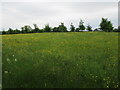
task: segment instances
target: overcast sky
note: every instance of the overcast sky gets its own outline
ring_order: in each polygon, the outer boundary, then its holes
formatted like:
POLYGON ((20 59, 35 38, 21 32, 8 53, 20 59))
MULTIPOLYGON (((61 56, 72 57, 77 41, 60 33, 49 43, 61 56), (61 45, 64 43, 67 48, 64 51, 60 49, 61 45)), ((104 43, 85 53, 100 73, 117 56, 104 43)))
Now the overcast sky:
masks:
POLYGON ((108 19, 112 21, 113 24, 116 28, 118 25, 118 2, 114 2, 114 0, 108 0, 112 2, 108 2, 71 2, 8 2, 5 0, 6 2, 2 2, 0 7, 2 11, 1 16, 2 14, 2 25, 0 28, 5 30, 9 28, 9 27, 15 29, 15 28, 19 28, 25 25, 30 25, 32 28, 34 23, 35 23, 40 27, 38 28, 43 28, 45 24, 50 24, 50 26, 57 26, 62 22, 64 22, 68 29, 71 22, 77 27, 78 27, 79 20, 81 19, 86 23, 84 23, 85 25, 90 24, 93 28, 97 28, 98 27, 102 17, 108 18, 108 19))

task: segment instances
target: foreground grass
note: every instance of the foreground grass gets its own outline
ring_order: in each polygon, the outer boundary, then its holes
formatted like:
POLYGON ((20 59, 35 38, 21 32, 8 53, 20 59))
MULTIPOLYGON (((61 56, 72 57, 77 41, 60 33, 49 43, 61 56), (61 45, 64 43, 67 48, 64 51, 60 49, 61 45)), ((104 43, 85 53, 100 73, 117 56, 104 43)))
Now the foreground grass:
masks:
POLYGON ((94 32, 78 32, 74 33, 48 33, 30 34, 8 35, 3 35, 3 60, 3 88, 22 88, 20 87, 29 88, 101 88, 111 88, 111 87, 115 88, 119 87, 118 84, 119 84, 118 79, 118 33, 95 32, 94 32))

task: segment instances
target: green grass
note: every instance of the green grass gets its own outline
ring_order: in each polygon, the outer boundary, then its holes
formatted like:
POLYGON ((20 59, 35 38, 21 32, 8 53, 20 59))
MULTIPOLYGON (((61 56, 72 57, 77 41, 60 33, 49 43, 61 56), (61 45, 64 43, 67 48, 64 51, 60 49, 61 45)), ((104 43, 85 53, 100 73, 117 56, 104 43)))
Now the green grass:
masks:
POLYGON ((28 34, 4 35, 2 36, 3 42, 2 41, 3 57, 2 61, 3 69, 3 88, 57 88, 115 88, 119 87, 118 76, 118 33, 112 32, 106 33, 108 32, 74 32, 72 33, 44 33, 28 34))

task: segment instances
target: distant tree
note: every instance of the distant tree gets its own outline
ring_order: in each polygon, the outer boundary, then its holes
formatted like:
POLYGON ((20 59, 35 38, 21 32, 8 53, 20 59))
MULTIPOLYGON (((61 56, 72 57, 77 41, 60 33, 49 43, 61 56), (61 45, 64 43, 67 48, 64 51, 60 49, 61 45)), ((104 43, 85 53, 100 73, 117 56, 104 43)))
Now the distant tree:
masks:
POLYGON ((95 31, 99 31, 97 27, 96 29, 93 30, 95 31))
POLYGON ((80 29, 78 28, 76 28, 75 32, 79 32, 80 29))
POLYGON ((72 22, 70 26, 70 31, 73 32, 75 32, 75 28, 72 22))
POLYGON ((92 31, 92 27, 88 24, 86 29, 90 31, 92 31))
POLYGON ((40 32, 44 32, 44 29, 40 29, 40 32))
POLYGON ((47 25, 45 25, 44 31, 47 32, 51 32, 51 28, 48 23, 47 25))
POLYGON ((6 31, 5 32, 3 29, 2 34, 7 34, 6 31))
POLYGON ((61 25, 59 25, 58 30, 58 31, 63 32, 67 32, 67 27, 63 24, 65 23, 61 23, 61 25))
POLYGON ((21 31, 17 29, 13 31, 15 32, 13 33, 17 34, 21 33, 21 31))
POLYGON ((26 33, 30 33, 31 29, 32 28, 28 25, 23 26, 25 27, 25 31, 26 33))
POLYGON ((7 33, 9 34, 13 34, 14 33, 13 29, 9 28, 7 33))
POLYGON ((29 25, 26 25, 20 28, 22 29, 21 33, 30 33, 32 29, 29 25))
POLYGON ((120 26, 117 27, 119 28, 114 28, 114 30, 112 31, 116 32, 120 32, 120 26))
POLYGON ((79 26, 80 31, 81 30, 85 30, 84 22, 81 20, 80 19, 79 26))
POLYGON ((21 33, 25 33, 25 27, 21 27, 22 31, 21 29, 21 33))
POLYGON ((114 32, 118 32, 118 28, 114 28, 113 30, 114 32))
MULTIPOLYGON (((16 30, 14 30, 10 28, 6 31, 1 31, 2 34, 12 34, 27 33, 31 33, 46 32, 68 32, 67 29, 67 27, 63 24, 65 23, 62 23, 57 27, 52 28, 48 25, 50 24, 44 25, 46 26, 42 29, 39 29, 37 25, 38 24, 32 24, 34 25, 34 29, 33 29, 28 25, 26 25, 20 28, 23 30, 14 29, 16 30)), ((116 32, 120 32, 120 26, 117 28, 114 28, 112 24, 110 20, 109 22, 107 18, 102 18, 102 20, 99 26, 101 27, 99 28, 97 28, 93 31, 102 31, 111 32, 112 31, 116 32), (113 31, 113 28, 115 29, 113 31)), ((86 29, 90 31, 92 31, 92 27, 88 24, 86 28, 85 28, 83 20, 80 20, 78 28, 75 28, 72 22, 70 26, 70 31, 73 32, 78 32, 86 29)))
POLYGON ((102 18, 100 25, 100 29, 106 32, 110 32, 113 31, 113 26, 110 20, 109 22, 107 18, 102 18))
POLYGON ((38 26, 36 25, 38 24, 33 24, 34 26, 34 30, 32 31, 37 33, 41 31, 40 30, 38 26))
POLYGON ((58 27, 55 27, 51 30, 54 32, 59 32, 59 31, 58 27))

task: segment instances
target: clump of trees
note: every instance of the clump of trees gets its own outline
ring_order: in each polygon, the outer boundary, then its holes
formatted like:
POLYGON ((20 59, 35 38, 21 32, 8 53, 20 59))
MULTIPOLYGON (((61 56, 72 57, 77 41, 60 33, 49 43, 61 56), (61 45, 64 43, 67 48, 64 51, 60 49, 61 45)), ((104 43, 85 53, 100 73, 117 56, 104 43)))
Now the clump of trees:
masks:
POLYGON ((44 31, 47 32, 51 32, 51 28, 48 23, 47 25, 45 25, 44 31))
POLYGON ((77 29, 76 27, 76 32, 79 32, 85 30, 85 28, 83 20, 81 19, 79 23, 79 27, 77 29))
POLYGON ((70 28, 70 30, 68 31, 66 25, 65 27, 64 23, 62 23, 57 27, 52 27, 54 28, 50 27, 49 23, 48 25, 47 23, 43 29, 38 29, 40 28, 36 25, 38 24, 33 24, 34 28, 33 30, 29 25, 26 25, 22 27, 21 26, 21 30, 17 29, 13 30, 14 29, 10 28, 6 31, 4 31, 3 29, 2 34, 15 34, 30 33, 34 33, 49 32, 69 32, 69 31, 72 32, 81 32, 85 30, 85 29, 89 31, 98 31, 111 32, 120 32, 120 26, 117 27, 119 28, 114 28, 112 22, 111 24, 111 20, 110 22, 107 18, 102 18, 100 23, 99 26, 101 27, 94 29, 96 30, 94 30, 91 28, 93 27, 88 24, 89 25, 85 26, 83 20, 81 19, 79 23, 78 28, 77 28, 72 24, 74 23, 71 23, 70 28))
POLYGON ((88 24, 87 26, 87 30, 90 31, 92 31, 92 27, 88 24))
POLYGON ((100 29, 104 31, 109 32, 113 31, 113 26, 110 20, 109 22, 107 18, 102 18, 102 20, 100 24, 100 29))
POLYGON ((75 32, 75 25, 74 27, 73 23, 71 23, 70 28, 70 29, 71 32, 75 32))
POLYGON ((65 23, 61 23, 58 27, 58 31, 61 32, 67 32, 67 27, 63 24, 65 23))

